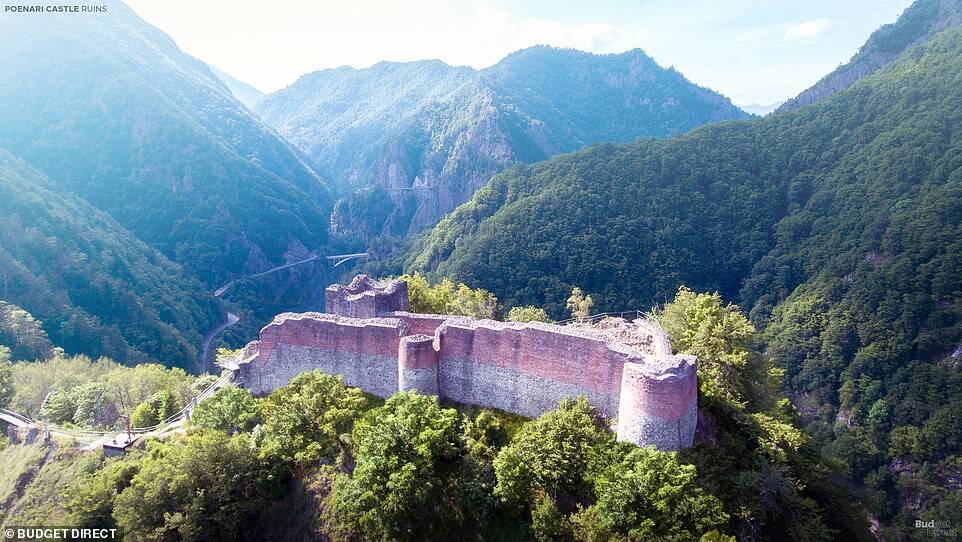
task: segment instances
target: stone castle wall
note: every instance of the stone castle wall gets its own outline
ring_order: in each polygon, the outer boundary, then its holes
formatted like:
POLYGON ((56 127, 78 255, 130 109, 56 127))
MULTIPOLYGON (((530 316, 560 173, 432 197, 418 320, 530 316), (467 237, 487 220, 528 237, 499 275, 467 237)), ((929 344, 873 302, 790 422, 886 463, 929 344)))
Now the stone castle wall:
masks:
POLYGON ((385 313, 396 311, 407 311, 409 307, 407 283, 403 281, 393 281, 380 283, 365 275, 357 275, 353 281, 347 286, 336 284, 327 287, 325 291, 325 309, 328 313, 359 318, 372 318, 385 313))
POLYGON ((397 391, 398 373, 398 350, 401 337, 407 334, 407 326, 397 319, 359 319, 319 313, 285 313, 278 316, 262 330, 253 357, 238 366, 237 379, 255 395, 264 395, 287 384, 294 376, 306 371, 319 369, 327 373, 343 375, 345 383, 376 395, 388 397, 397 391))
POLYGON ((309 313, 280 315, 260 332, 260 340, 247 347, 244 360, 237 366, 237 380, 260 396, 282 386, 299 373, 316 369, 343 376, 347 384, 383 397, 411 389, 461 402, 535 417, 553 408, 565 397, 585 396, 606 418, 617 419, 618 439, 673 451, 690 446, 693 440, 697 410, 697 388, 694 357, 672 355, 666 335, 653 323, 637 323, 652 339, 644 348, 622 344, 600 331, 539 323, 523 324, 407 312, 407 288, 380 284, 360 275, 350 286, 360 285, 351 293, 346 287, 328 288, 329 308, 338 314, 309 313), (398 291, 405 293, 403 303, 396 296, 398 291))

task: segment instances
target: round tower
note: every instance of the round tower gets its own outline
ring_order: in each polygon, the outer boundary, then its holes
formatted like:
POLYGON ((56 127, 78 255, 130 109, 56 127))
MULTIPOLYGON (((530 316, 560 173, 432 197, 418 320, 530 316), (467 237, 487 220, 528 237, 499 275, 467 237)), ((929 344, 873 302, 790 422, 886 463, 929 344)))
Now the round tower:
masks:
POLYGON ((438 351, 435 347, 433 338, 426 335, 411 335, 400 338, 398 358, 398 391, 414 390, 424 395, 439 395, 438 370, 438 351))
POLYGON ((641 363, 628 362, 623 368, 619 405, 617 439, 630 442, 643 446, 652 445, 663 451, 675 451, 689 447, 693 444, 697 415, 697 386, 695 357, 678 355, 674 357, 675 364, 669 367, 651 367, 641 363))

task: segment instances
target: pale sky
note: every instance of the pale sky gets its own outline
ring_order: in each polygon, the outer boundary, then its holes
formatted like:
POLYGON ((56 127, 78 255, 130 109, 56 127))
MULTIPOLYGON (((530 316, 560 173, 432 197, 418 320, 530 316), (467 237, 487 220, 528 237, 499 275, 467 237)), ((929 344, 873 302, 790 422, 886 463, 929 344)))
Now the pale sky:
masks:
POLYGON ((268 93, 283 88, 302 75, 320 69, 347 65, 363 68, 382 60, 401 61, 439 59, 453 65, 490 66, 512 51, 536 44, 570 47, 598 53, 614 53, 640 47, 664 67, 674 66, 691 80, 725 94, 738 104, 766 104, 792 97, 850 58, 875 28, 893 21, 912 2, 908 0, 635 0, 479 0, 456 2, 429 0, 314 0, 127 0, 128 4, 141 16, 170 35, 184 51, 268 93))

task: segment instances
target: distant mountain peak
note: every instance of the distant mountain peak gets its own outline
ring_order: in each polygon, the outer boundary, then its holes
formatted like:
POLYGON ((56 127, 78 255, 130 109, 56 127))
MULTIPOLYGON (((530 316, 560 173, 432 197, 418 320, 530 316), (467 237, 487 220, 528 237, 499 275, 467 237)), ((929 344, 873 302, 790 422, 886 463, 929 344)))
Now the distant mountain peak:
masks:
POLYGON ((662 68, 639 48, 616 54, 596 54, 569 48, 538 45, 513 52, 489 68, 454 67, 437 60, 410 62, 381 62, 367 69, 323 70, 306 75, 288 88, 268 96, 258 109, 264 119, 309 157, 316 169, 336 183, 344 196, 333 212, 334 231, 368 237, 387 233, 404 235, 431 225, 468 198, 494 174, 517 163, 529 163, 599 142, 626 142, 642 137, 667 137, 704 123, 748 117, 724 96, 693 84, 675 70, 662 68))
POLYGON ((814 103, 824 97, 849 87, 857 81, 893 61, 906 49, 924 42, 935 33, 946 28, 962 24, 962 0, 917 0, 905 10, 895 23, 887 24, 875 31, 848 63, 842 65, 794 98, 788 100, 778 108, 778 111, 787 111, 814 103))

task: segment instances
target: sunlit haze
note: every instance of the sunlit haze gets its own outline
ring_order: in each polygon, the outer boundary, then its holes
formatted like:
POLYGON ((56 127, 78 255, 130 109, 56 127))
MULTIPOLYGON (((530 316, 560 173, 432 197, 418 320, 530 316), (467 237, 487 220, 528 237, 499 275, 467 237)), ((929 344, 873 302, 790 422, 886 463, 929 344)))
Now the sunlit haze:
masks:
POLYGON ((908 6, 910 0, 788 1, 654 1, 620 2, 608 0, 592 2, 479 0, 472 2, 357 0, 349 2, 302 2, 294 0, 275 0, 271 2, 239 2, 227 0, 131 0, 127 3, 142 17, 164 30, 187 52, 268 93, 283 87, 307 72, 346 65, 363 68, 382 60, 403 61, 437 58, 454 65, 489 66, 514 50, 537 44, 571 47, 598 53, 613 53, 641 47, 662 65, 675 67, 695 82, 726 94, 739 104, 767 104, 793 96, 851 57, 874 29, 893 20, 908 6))

